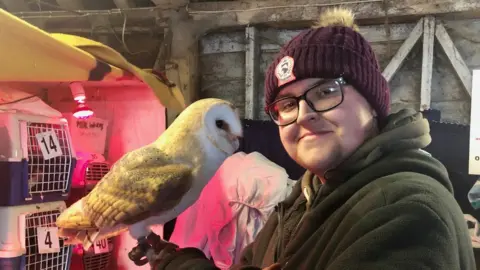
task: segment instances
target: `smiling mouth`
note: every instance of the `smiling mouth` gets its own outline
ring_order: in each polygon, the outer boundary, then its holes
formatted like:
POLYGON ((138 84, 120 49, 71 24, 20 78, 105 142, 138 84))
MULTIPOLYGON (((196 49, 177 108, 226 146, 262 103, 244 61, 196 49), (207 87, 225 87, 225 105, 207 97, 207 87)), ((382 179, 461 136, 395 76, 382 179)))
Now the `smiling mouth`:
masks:
POLYGON ((320 137, 325 135, 331 133, 330 131, 321 131, 323 132, 310 133, 303 135, 299 140, 299 141, 305 139, 313 138, 316 137, 320 137))

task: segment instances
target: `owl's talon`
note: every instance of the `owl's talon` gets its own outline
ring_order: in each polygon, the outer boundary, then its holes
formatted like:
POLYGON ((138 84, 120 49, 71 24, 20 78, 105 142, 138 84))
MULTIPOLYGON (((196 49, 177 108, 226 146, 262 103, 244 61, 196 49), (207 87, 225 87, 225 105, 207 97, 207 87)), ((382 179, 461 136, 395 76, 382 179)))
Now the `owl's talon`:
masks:
POLYGON ((153 232, 151 232, 146 238, 151 247, 153 247, 155 249, 157 246, 158 245, 163 242, 163 241, 160 236, 156 234, 153 232))
POLYGON ((148 262, 149 264, 148 258, 145 257, 145 258, 135 261, 134 260, 135 265, 139 266, 143 266, 147 264, 148 262))
POLYGON ((134 262, 137 266, 142 266, 148 263, 148 259, 146 257, 147 252, 151 247, 146 238, 142 238, 138 240, 138 245, 131 250, 128 254, 129 259, 134 262))

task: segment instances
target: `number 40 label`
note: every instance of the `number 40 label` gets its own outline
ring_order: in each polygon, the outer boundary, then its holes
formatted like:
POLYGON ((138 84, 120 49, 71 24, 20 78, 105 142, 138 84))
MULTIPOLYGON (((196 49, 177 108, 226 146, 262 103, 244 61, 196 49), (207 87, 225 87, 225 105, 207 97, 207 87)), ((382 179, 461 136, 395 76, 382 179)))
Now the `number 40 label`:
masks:
POLYGON ((109 248, 108 241, 107 239, 101 239, 103 240, 96 241, 94 245, 94 254, 100 254, 104 253, 109 252, 109 248))
POLYGON ((56 253, 60 251, 59 239, 58 234, 58 228, 56 227, 37 227, 37 238, 38 248, 39 254, 52 253, 56 253))
POLYGON ((35 135, 39 146, 45 160, 48 160, 62 155, 62 151, 57 137, 54 131, 45 131, 47 132, 38 133, 35 135))

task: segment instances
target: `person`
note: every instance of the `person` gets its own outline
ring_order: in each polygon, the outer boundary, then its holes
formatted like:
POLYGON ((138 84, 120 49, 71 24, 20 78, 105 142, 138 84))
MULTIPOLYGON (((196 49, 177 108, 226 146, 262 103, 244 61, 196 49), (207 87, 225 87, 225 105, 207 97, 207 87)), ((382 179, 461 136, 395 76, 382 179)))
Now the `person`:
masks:
MULTIPOLYGON (((394 113, 390 113, 390 91, 371 46, 360 33, 350 9, 334 8, 323 13, 315 26, 300 33, 285 45, 266 71, 265 86, 266 111, 278 126, 282 144, 290 156, 307 171, 287 199, 279 204, 253 243, 243 250, 242 261, 231 269, 325 269, 329 270, 360 269, 433 269, 437 270, 476 269, 471 242, 463 215, 453 196, 452 186, 445 167, 437 160, 421 150, 431 142, 428 122, 419 111, 404 109, 394 113)), ((202 253, 192 249, 170 249, 162 250, 157 269, 215 269, 202 253)))

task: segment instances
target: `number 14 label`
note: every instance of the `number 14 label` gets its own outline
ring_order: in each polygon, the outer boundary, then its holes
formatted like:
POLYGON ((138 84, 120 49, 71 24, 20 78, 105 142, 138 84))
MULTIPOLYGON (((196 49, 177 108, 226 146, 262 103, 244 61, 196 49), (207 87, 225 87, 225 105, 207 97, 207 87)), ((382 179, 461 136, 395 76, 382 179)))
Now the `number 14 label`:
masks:
POLYGON ((35 135, 39 146, 43 155, 44 159, 47 160, 60 156, 62 156, 62 151, 59 142, 58 138, 55 133, 54 131, 45 131, 47 132, 38 133, 35 135))
POLYGON ((39 254, 52 253, 56 253, 60 251, 59 239, 58 234, 58 228, 56 227, 37 227, 37 238, 38 248, 39 254))

